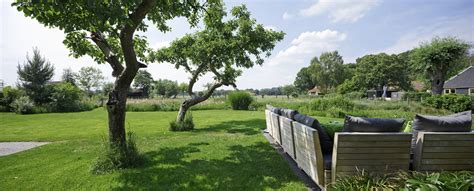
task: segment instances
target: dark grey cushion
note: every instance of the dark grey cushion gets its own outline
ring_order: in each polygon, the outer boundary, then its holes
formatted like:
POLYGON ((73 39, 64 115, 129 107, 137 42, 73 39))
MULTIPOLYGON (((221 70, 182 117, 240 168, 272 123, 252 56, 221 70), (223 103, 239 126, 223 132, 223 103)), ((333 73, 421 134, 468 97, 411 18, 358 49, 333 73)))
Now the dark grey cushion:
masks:
POLYGON ((462 112, 450 115, 444 116, 434 116, 422 115, 416 114, 413 123, 412 127, 414 131, 442 132, 467 132, 471 131, 472 119, 471 111, 462 112))
POLYGON ((328 154, 332 153, 333 145, 333 143, 330 137, 323 127, 320 124, 318 120, 308 116, 300 114, 295 114, 294 118, 296 119, 294 120, 302 124, 310 127, 317 130, 320 141, 321 149, 323 154, 328 154))
POLYGON ((281 111, 281 115, 287 118, 294 120, 295 115, 299 113, 298 111, 289 109, 282 109, 281 111))
POLYGON ((279 108, 273 107, 271 110, 272 112, 278 115, 281 115, 281 109, 279 108))
POLYGON ((360 117, 348 116, 348 114, 345 118, 343 132, 401 132, 405 121, 405 119, 398 119, 376 118, 370 118, 360 117))

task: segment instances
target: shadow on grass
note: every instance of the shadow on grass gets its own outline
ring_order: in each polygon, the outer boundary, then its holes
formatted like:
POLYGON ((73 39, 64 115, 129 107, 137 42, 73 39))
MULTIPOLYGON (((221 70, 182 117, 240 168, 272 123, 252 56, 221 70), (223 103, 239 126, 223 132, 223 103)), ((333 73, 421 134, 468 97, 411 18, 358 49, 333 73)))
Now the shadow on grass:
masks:
POLYGON ((201 128, 193 130, 195 132, 225 132, 234 134, 235 133, 241 133, 247 135, 255 135, 261 133, 264 128, 265 130, 265 120, 263 119, 251 119, 253 120, 239 121, 235 120, 229 121, 227 121, 204 128, 201 128))
POLYGON ((201 142, 199 143, 192 143, 182 147, 165 148, 155 151, 145 153, 149 161, 141 168, 123 171, 117 178, 120 183, 114 190, 141 190, 145 189, 162 190, 262 190, 270 188, 276 189, 281 187, 290 182, 298 182, 297 177, 292 173, 287 164, 280 160, 274 160, 280 157, 269 145, 262 142, 258 142, 250 146, 234 145, 227 148, 229 154, 225 157, 221 159, 188 159, 189 155, 196 152, 200 152, 200 147, 206 147, 209 143, 201 142))

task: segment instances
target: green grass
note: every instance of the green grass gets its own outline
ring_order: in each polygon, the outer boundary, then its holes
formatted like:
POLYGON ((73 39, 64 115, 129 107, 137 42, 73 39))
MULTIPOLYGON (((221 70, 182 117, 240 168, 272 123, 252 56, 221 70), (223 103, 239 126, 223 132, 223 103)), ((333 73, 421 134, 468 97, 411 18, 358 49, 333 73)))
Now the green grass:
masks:
POLYGON ((261 130, 265 128, 264 112, 258 111, 221 111, 210 110, 193 112, 196 129, 190 132, 172 132, 168 131, 169 121, 175 119, 176 112, 127 112, 127 128, 136 134, 137 145, 146 158, 145 164, 139 168, 120 170, 106 175, 91 175, 90 166, 96 158, 107 135, 107 126, 106 113, 104 109, 97 109, 89 112, 18 115, 10 113, 0 113, 0 141, 50 141, 54 143, 0 158, 0 190, 130 190, 150 189, 157 190, 261 190, 277 189, 286 190, 305 190, 304 185, 293 173, 285 161, 269 144, 261 134, 261 130))

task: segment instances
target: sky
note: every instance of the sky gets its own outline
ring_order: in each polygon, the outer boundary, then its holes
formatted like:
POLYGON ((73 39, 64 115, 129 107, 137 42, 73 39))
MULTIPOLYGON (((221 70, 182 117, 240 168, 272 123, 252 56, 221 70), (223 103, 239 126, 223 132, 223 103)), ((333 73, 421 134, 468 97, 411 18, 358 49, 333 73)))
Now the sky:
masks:
MULTIPOLYGON (((434 37, 454 36, 472 44, 474 40, 474 0, 468 0, 284 0, 260 0, 238 1, 225 1, 227 9, 241 4, 245 4, 257 22, 270 29, 286 32, 285 38, 275 46, 270 57, 266 58, 263 65, 244 70, 243 74, 237 80, 238 89, 257 88, 267 88, 292 84, 299 70, 309 65, 310 60, 324 52, 337 50, 343 58, 345 63, 354 63, 357 58, 369 54, 384 53, 395 54, 417 47, 422 42, 428 41, 434 37)), ((110 65, 105 64, 99 65, 87 56, 77 59, 68 56, 69 52, 62 43, 64 39, 64 33, 58 29, 48 28, 25 16, 10 5, 12 0, 0 0, 0 78, 8 85, 15 85, 17 81, 17 64, 24 64, 27 54, 32 54, 33 47, 37 47, 45 58, 55 66, 55 75, 52 80, 60 80, 62 72, 65 68, 70 68, 76 72, 82 67, 89 66, 97 67, 102 70, 107 81, 113 81, 110 65)), ((152 47, 157 48, 166 47, 171 41, 193 31, 199 30, 199 28, 190 28, 185 19, 177 18, 167 22, 172 28, 171 32, 163 33, 152 27, 145 33, 152 47)), ((189 81, 189 75, 182 70, 178 70, 168 63, 149 63, 147 71, 151 73, 154 79, 171 79, 180 83, 189 81)), ((195 86, 197 90, 203 89, 204 84, 212 82, 211 75, 205 75, 195 86)))

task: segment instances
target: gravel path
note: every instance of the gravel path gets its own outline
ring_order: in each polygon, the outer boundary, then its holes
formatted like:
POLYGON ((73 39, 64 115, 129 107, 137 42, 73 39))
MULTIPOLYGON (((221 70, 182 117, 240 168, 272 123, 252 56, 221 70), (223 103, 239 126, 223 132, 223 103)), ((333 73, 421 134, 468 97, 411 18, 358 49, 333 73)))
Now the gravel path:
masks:
POLYGON ((51 143, 49 142, 0 142, 0 156, 4 156, 19 152, 43 145, 51 143))

